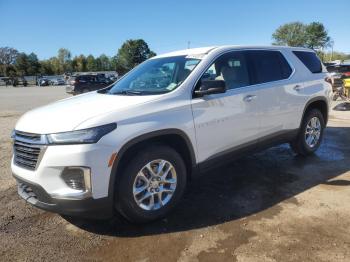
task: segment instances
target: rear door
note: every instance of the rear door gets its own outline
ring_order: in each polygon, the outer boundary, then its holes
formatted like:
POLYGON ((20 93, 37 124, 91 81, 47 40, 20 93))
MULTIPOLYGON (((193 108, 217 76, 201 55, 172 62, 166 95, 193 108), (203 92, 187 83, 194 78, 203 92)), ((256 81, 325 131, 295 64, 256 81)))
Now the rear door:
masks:
POLYGON ((262 139, 276 136, 287 130, 294 128, 295 124, 300 120, 300 116, 296 115, 296 110, 300 110, 302 103, 298 97, 298 89, 303 89, 303 83, 301 79, 292 81, 289 80, 293 73, 293 69, 281 52, 277 50, 250 50, 246 53, 251 66, 252 78, 252 83, 256 86, 259 91, 259 99, 257 100, 259 109, 260 123, 260 138, 262 139))

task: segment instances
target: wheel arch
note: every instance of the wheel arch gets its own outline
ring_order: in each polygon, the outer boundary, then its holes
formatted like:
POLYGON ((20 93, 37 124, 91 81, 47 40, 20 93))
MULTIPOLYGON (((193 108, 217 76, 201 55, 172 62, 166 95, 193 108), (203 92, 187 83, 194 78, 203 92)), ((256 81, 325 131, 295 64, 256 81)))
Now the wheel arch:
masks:
POLYGON ((326 125, 328 121, 328 118, 329 108, 327 99, 324 97, 315 97, 311 99, 310 99, 305 106, 302 117, 300 122, 300 126, 302 122, 302 119, 304 119, 305 114, 311 110, 312 109, 319 109, 322 114, 324 118, 325 124, 326 125))
POLYGON ((177 129, 166 129, 162 130, 155 131, 138 136, 125 143, 119 151, 111 169, 108 192, 108 196, 114 198, 114 189, 117 182, 118 174, 125 166, 125 160, 135 154, 137 150, 149 143, 167 145, 171 147, 179 153, 183 158, 185 162, 186 167, 188 174, 188 178, 191 178, 192 174, 195 173, 197 168, 196 159, 193 146, 190 139, 184 131, 177 129))

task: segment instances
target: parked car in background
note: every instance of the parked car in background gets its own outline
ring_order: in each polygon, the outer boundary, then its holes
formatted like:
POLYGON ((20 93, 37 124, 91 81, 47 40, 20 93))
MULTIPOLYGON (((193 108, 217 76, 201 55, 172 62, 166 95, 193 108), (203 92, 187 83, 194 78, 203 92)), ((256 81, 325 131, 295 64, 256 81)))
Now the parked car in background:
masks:
POLYGON ((66 83, 64 79, 62 78, 58 78, 50 80, 50 84, 53 85, 57 85, 55 86, 60 85, 65 85, 66 83))
MULTIPOLYGON (((17 181, 19 195, 28 202, 37 207, 62 214, 96 218, 113 216, 115 209, 132 222, 145 222, 161 218, 171 211, 180 200, 189 181, 206 169, 224 164, 236 157, 283 143, 289 143, 296 154, 303 156, 311 155, 319 148, 327 124, 331 91, 331 85, 325 80, 328 73, 313 50, 302 48, 278 47, 224 46, 183 50, 153 57, 138 66, 114 84, 102 90, 60 101, 28 112, 19 119, 13 132, 14 153, 11 166, 13 175, 17 181)), ((77 76, 71 81, 88 85, 87 81, 95 84, 97 76, 77 76)))
POLYGON ((37 85, 40 86, 49 86, 50 84, 50 80, 46 78, 38 78, 37 81, 37 85))
POLYGON ((108 77, 111 82, 114 82, 118 80, 118 77, 115 75, 112 75, 108 76, 108 77))
POLYGON ((3 76, 2 81, 4 81, 6 86, 11 85, 14 87, 19 86, 17 85, 22 85, 26 87, 28 84, 27 80, 23 77, 4 77, 3 76))
POLYGON ((333 100, 337 100, 338 97, 344 98, 344 100, 347 96, 349 99, 349 86, 348 82, 350 77, 350 64, 346 63, 347 64, 328 64, 326 67, 332 78, 331 80, 333 91, 333 100), (343 97, 346 96, 345 98, 343 97))
POLYGON ((334 80, 334 84, 333 84, 335 87, 342 86, 343 82, 342 79, 345 77, 350 77, 350 64, 340 64, 338 65, 329 65, 326 67, 328 72, 330 73, 334 80))
POLYGON ((86 75, 81 75, 73 76, 68 79, 68 86, 66 87, 66 91, 67 93, 75 95, 92 91, 97 90, 104 88, 113 83, 113 81, 112 81, 103 74, 84 74, 86 75))

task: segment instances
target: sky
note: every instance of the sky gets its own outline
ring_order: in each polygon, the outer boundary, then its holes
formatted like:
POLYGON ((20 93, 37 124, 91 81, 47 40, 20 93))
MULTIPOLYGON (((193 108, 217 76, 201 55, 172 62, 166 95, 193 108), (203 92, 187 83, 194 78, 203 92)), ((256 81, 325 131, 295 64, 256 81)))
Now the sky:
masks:
POLYGON ((69 49, 73 56, 81 54, 97 56, 103 54, 113 56, 125 40, 141 38, 147 42, 150 48, 158 54, 181 49, 186 49, 190 40, 189 47, 199 47, 217 45, 268 45, 272 43, 271 35, 281 24, 297 21, 308 23, 315 21, 323 22, 334 42, 334 50, 350 53, 350 29, 349 0, 307 0, 294 0, 290 1, 274 0, 261 1, 257 0, 199 0, 122 0, 84 0, 0 0, 0 47, 9 46, 26 53, 35 52, 40 59, 46 59, 56 55, 59 48, 63 47, 69 49))

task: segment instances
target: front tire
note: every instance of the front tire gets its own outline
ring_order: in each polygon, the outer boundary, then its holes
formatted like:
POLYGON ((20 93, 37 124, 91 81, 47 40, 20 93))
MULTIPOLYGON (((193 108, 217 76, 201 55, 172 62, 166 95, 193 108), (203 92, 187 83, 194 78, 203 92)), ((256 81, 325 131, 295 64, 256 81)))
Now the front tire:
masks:
POLYGON ((312 109, 306 113, 302 121, 301 128, 300 126, 299 132, 295 140, 290 143, 291 147, 296 154, 305 156, 313 154, 319 147, 321 143, 323 136, 325 125, 324 117, 321 112, 317 109, 312 109))
POLYGON ((170 211, 171 211, 180 200, 185 190, 187 178, 187 174, 185 164, 180 155, 173 149, 166 146, 161 145, 143 148, 143 151, 128 159, 126 167, 123 169, 117 182, 117 189, 115 202, 117 210, 128 220, 135 223, 143 223, 158 219, 165 216, 170 211))

